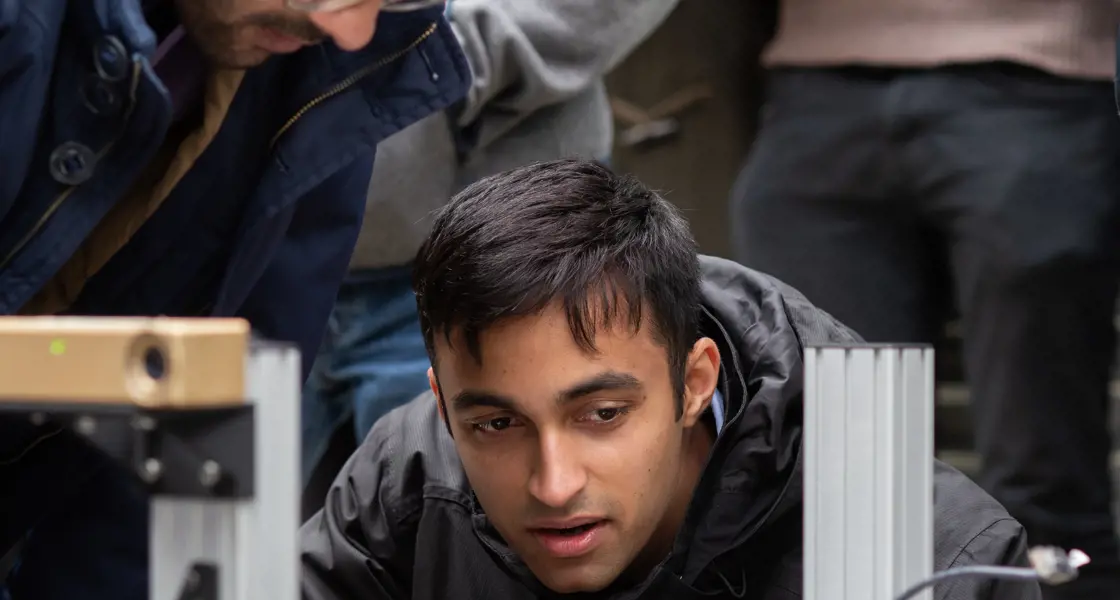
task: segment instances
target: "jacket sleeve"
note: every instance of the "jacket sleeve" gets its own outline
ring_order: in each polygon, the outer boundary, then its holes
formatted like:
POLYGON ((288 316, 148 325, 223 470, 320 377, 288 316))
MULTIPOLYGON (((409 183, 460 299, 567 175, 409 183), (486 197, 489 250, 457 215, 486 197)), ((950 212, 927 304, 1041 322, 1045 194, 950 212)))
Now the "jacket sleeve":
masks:
POLYGON ((360 159, 327 179, 299 201, 270 261, 236 313, 249 321, 254 330, 267 339, 295 343, 301 352, 303 379, 307 377, 320 345, 341 283, 346 274, 364 214, 366 196, 373 163, 372 157, 368 160, 360 159))
MULTIPOLYGON (((996 521, 970 540, 959 552, 949 568, 983 565, 1029 566, 1027 538, 1022 525, 1010 518, 996 521)), ((971 578, 959 578, 935 585, 935 600, 1042 600, 1041 589, 1038 583, 971 578)))
POLYGON ((405 600, 411 596, 411 569, 416 533, 403 526, 405 516, 393 510, 393 504, 382 499, 391 496, 392 485, 387 481, 388 436, 371 434, 342 469, 329 490, 324 507, 300 528, 302 600, 405 600))
POLYGON ((584 91, 618 64, 657 28, 677 4, 676 0, 453 0, 449 7, 452 26, 467 57, 473 76, 471 89, 459 115, 460 127, 477 127, 476 144, 485 146, 543 107, 562 102, 584 91))
MULTIPOLYGON (((32 167, 32 160, 36 154, 29 148, 39 136, 42 114, 51 103, 49 97, 51 77, 44 74, 50 72, 52 56, 43 49, 57 46, 59 33, 57 25, 49 20, 45 24, 34 8, 34 0, 0 0, 0 220, 11 207, 32 167)), ((47 12, 54 12, 56 8, 43 8, 47 12)))

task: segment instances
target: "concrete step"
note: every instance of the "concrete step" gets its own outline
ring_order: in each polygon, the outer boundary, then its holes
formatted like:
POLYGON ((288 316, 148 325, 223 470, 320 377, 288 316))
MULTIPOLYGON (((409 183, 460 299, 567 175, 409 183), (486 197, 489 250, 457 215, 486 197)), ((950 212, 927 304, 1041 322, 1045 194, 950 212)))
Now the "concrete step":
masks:
MULTIPOLYGON (((936 444, 939 451, 969 451, 973 449, 973 438, 972 417, 969 404, 970 400, 969 387, 964 382, 943 382, 938 385, 936 398, 937 404, 935 414, 935 434, 936 444)), ((1120 422, 1120 380, 1114 380, 1109 388, 1112 402, 1111 419, 1111 430, 1116 438, 1115 443, 1120 448, 1120 422)))
MULTIPOLYGON (((938 458, 943 461, 955 467, 967 475, 971 478, 975 479, 979 473, 980 463, 980 459, 977 453, 972 451, 958 450, 946 450, 938 453, 938 458)), ((1111 462, 1115 480, 1120 478, 1120 450, 1115 450, 1111 456, 1111 462)))
MULTIPOLYGON (((973 436, 969 403, 969 389, 965 379, 961 341, 963 330, 959 321, 953 320, 946 324, 942 337, 935 345, 937 360, 935 371, 938 383, 937 394, 937 405, 935 417, 936 445, 939 451, 961 452, 973 450, 973 436)), ((1110 395, 1112 400, 1111 425, 1116 441, 1116 446, 1120 446, 1120 418, 1120 351, 1117 351, 1116 379, 1110 386, 1110 395)), ((1120 333, 1120 311, 1113 322, 1120 333)))
MULTIPOLYGON (((947 322, 942 330, 940 338, 934 344, 937 356, 936 374, 938 381, 960 381, 965 379, 961 342, 963 333, 963 327, 959 320, 952 320, 947 322)), ((1114 321, 1114 325, 1119 336, 1120 334, 1120 302, 1118 302, 1117 311, 1114 321)), ((1120 339, 1118 345, 1116 356, 1116 366, 1117 376, 1120 377, 1120 339)))

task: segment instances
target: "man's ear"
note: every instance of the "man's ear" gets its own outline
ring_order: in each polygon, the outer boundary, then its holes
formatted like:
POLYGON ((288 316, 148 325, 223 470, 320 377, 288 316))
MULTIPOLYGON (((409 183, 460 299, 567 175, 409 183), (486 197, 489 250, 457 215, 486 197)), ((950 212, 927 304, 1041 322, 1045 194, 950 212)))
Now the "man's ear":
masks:
POLYGON ((720 357, 718 348, 713 340, 705 337, 697 340, 685 361, 683 411, 683 423, 686 428, 696 424, 710 404, 718 382, 720 367, 720 357))
POLYGON ((430 388, 434 395, 436 400, 441 420, 447 421, 447 417, 445 413, 444 406, 441 398, 438 381, 435 376, 433 368, 429 367, 427 374, 430 388))

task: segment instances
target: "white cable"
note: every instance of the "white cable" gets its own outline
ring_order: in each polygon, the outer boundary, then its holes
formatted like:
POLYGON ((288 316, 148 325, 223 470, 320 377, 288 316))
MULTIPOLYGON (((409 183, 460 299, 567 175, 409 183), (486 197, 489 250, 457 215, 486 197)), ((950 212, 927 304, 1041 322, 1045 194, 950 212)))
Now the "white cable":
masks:
POLYGON ((915 584, 898 596, 895 600, 909 600, 925 589, 943 581, 960 578, 985 578, 1018 581, 1039 581, 1048 585, 1059 585, 1076 579, 1079 569, 1089 563, 1090 559, 1084 552, 1075 549, 1068 552, 1056 547, 1042 546, 1029 549, 1028 557, 1032 567, 982 566, 974 566, 960 567, 938 572, 930 577, 915 584))

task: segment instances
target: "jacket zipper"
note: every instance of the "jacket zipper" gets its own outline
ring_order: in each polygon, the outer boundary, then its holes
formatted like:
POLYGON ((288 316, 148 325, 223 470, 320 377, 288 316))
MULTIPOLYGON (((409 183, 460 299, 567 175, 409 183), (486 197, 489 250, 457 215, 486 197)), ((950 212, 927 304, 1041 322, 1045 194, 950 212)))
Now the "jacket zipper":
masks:
MULTIPOLYGON (((437 29, 439 23, 432 23, 421 35, 406 47, 384 57, 352 74, 323 93, 309 101, 288 119, 272 138, 270 142, 270 150, 274 148, 278 140, 298 121, 311 109, 328 99, 346 90, 365 78, 371 75, 380 69, 400 59, 410 52, 431 36, 437 29)), ((427 64, 427 57, 423 58, 427 64)))

